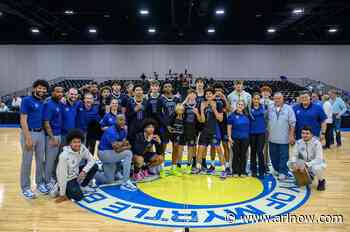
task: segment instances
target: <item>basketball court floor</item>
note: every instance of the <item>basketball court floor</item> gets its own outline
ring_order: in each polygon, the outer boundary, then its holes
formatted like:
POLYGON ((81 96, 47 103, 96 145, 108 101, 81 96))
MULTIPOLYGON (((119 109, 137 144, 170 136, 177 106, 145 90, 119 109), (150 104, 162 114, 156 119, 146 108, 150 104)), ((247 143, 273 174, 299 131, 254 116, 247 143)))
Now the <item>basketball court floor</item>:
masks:
POLYGON ((183 227, 188 226, 191 231, 272 231, 350 231, 350 133, 344 132, 344 146, 340 148, 333 148, 325 152, 325 157, 327 161, 327 188, 325 192, 316 191, 314 183, 311 189, 305 188, 296 188, 292 179, 281 183, 271 176, 262 181, 251 177, 243 178, 230 178, 223 181, 217 176, 202 175, 198 176, 185 175, 181 177, 170 176, 150 182, 137 184, 140 190, 134 193, 122 192, 115 186, 105 186, 79 203, 68 201, 58 204, 48 196, 41 196, 35 200, 26 200, 20 195, 19 180, 19 173, 21 157, 21 152, 19 144, 19 129, 13 128, 1 128, 0 133, 0 231, 82 231, 86 232, 131 231, 183 231, 183 227), (313 215, 317 218, 321 215, 342 216, 342 223, 330 224, 304 224, 270 223, 242 224, 242 221, 228 222, 225 217, 229 213, 236 215, 241 215, 265 213, 274 216, 286 213, 303 216, 308 215, 313 215))

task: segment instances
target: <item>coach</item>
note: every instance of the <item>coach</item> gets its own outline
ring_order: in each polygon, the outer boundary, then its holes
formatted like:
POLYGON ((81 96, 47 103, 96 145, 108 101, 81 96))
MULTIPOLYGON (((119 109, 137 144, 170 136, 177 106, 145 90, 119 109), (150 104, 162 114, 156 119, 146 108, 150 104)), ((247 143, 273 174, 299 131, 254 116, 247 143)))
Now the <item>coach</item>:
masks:
POLYGON ((296 138, 298 141, 301 137, 301 131, 303 127, 307 126, 311 127, 313 135, 319 138, 323 139, 325 134, 326 126, 325 121, 327 117, 322 107, 322 106, 311 102, 311 97, 308 91, 304 91, 300 93, 299 99, 300 103, 292 107, 294 111, 296 116, 296 138), (321 129, 322 127, 322 135, 320 135, 321 129))
POLYGON ((294 112, 292 108, 288 105, 284 103, 284 96, 279 92, 274 93, 274 104, 269 107, 268 112, 268 118, 269 122, 268 126, 269 136, 269 147, 270 157, 275 173, 274 173, 280 180, 284 180, 287 176, 288 172, 287 162, 289 158, 289 144, 295 144, 295 139, 294 135, 295 125, 296 121, 294 112))
POLYGON ((63 88, 59 86, 55 86, 53 89, 51 98, 46 101, 44 105, 44 125, 46 133, 45 160, 45 178, 46 186, 49 190, 52 188, 55 181, 56 161, 58 155, 61 142, 62 122, 62 116, 61 112, 60 101, 63 96, 63 88))
POLYGON ((43 102, 49 86, 48 82, 44 80, 36 80, 33 84, 33 95, 23 98, 20 109, 20 118, 21 134, 20 141, 22 149, 22 159, 20 175, 20 180, 22 192, 24 197, 29 199, 33 199, 36 197, 34 193, 31 189, 31 170, 33 155, 35 151, 36 171, 36 183, 38 191, 43 194, 47 194, 48 190, 45 185, 44 174, 44 166, 45 144, 45 136, 43 128, 43 102))

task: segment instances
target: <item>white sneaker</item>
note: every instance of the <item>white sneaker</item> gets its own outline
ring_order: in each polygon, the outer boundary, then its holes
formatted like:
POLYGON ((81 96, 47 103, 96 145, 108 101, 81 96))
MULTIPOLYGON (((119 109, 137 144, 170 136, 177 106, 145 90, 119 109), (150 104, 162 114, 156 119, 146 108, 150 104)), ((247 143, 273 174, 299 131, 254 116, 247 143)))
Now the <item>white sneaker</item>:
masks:
POLYGON ((281 173, 278 177, 279 181, 280 179, 281 181, 286 179, 288 177, 286 175, 282 174, 281 173))
POLYGON ((57 197, 59 192, 59 188, 58 183, 54 183, 56 184, 52 185, 52 188, 50 189, 49 196, 53 198, 57 197))
POLYGON ((132 191, 137 191, 137 187, 129 180, 127 181, 123 184, 120 186, 120 189, 125 191, 129 191, 134 192, 132 191))
POLYGON ((237 178, 238 176, 238 174, 233 174, 232 177, 237 178))
POLYGON ((91 193, 96 192, 96 189, 89 186, 84 186, 86 187, 81 187, 81 189, 83 192, 84 193, 91 193))

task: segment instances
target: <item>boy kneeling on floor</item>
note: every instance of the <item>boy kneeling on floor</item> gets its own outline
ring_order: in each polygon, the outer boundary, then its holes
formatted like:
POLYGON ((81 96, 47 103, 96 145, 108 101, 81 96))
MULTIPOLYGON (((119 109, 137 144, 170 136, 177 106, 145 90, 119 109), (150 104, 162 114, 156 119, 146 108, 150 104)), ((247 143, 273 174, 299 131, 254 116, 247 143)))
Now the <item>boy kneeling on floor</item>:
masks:
POLYGON ((306 168, 309 173, 310 173, 312 180, 315 175, 318 179, 318 183, 317 190, 320 191, 324 191, 326 187, 326 181, 324 177, 324 173, 326 166, 326 164, 323 158, 323 154, 322 145, 318 138, 313 136, 311 127, 307 126, 302 128, 301 135, 302 139, 298 140, 292 150, 291 157, 287 164, 289 168, 293 171, 300 171, 305 172, 306 168))
POLYGON ((59 190, 59 196, 56 200, 56 202, 66 201, 64 200, 72 199, 76 201, 80 201, 84 197, 83 193, 92 190, 88 185, 95 175, 98 170, 98 167, 93 157, 89 151, 82 143, 84 136, 82 132, 78 129, 72 129, 68 134, 66 139, 68 146, 63 147, 63 152, 59 155, 59 159, 56 171, 59 190), (80 166, 82 160, 86 161, 86 166, 80 166))
POLYGON ((134 156, 133 160, 134 162, 134 172, 133 177, 135 181, 140 181, 147 177, 151 175, 160 175, 160 177, 164 177, 164 172, 161 165, 164 161, 164 156, 160 155, 161 151, 161 141, 160 136, 155 133, 156 123, 153 119, 145 119, 143 126, 143 132, 141 132, 136 135, 135 141, 132 147, 133 152, 134 156))

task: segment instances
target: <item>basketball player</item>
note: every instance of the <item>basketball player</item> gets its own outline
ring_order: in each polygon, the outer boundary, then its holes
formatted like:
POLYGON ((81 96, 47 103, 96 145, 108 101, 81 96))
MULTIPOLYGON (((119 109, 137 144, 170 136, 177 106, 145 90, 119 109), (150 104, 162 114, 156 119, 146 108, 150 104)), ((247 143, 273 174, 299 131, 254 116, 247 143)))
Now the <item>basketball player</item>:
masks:
POLYGON ((177 170, 177 164, 181 164, 182 160, 182 156, 183 150, 185 143, 184 127, 185 119, 185 109, 183 105, 181 104, 177 104, 175 109, 175 113, 173 113, 170 117, 169 124, 167 128, 170 134, 171 140, 173 144, 172 160, 172 164, 171 173, 176 176, 180 176, 182 175, 180 171, 181 170, 177 170))
POLYGON ((61 142, 62 122, 62 115, 61 110, 60 101, 63 96, 63 88, 59 86, 55 86, 52 90, 52 94, 51 98, 47 100, 44 104, 44 108, 43 110, 44 114, 43 119, 44 117, 44 126, 46 133, 45 159, 45 177, 46 187, 50 190, 53 186, 56 181, 54 177, 56 168, 56 162, 61 142))
POLYGON ((103 175, 96 175, 96 181, 100 184, 110 184, 114 182, 118 163, 121 162, 123 168, 122 183, 120 187, 121 190, 130 191, 135 191, 137 190, 136 186, 132 184, 129 178, 130 177, 130 173, 132 158, 131 146, 127 138, 127 132, 125 128, 126 122, 124 114, 118 114, 115 121, 113 126, 110 127, 104 132, 100 142, 99 147, 98 158, 102 161, 103 165, 103 175))
POLYGON ((299 170, 305 173, 305 168, 309 170, 312 180, 315 175, 318 179, 318 183, 317 190, 320 191, 324 191, 326 188, 326 181, 324 177, 324 173, 326 166, 325 159, 324 161, 323 154, 322 145, 318 138, 313 137, 312 128, 308 126, 304 126, 301 131, 301 139, 297 141, 291 152, 291 157, 288 163, 288 167, 294 171, 299 170))
POLYGON ((134 154, 134 159, 133 157, 134 163, 134 180, 139 181, 148 176, 154 174, 158 174, 162 177, 164 177, 164 172, 161 167, 161 166, 164 161, 163 155, 161 153, 161 141, 160 137, 156 132, 156 128, 157 122, 151 119, 145 119, 143 126, 143 132, 138 133, 132 145, 132 149, 134 154))
POLYGON ((219 140, 218 139, 218 144, 215 146, 211 146, 211 159, 212 163, 209 169, 210 170, 215 171, 214 160, 215 162, 215 155, 218 154, 219 156, 220 162, 222 162, 223 167, 223 171, 221 174, 225 179, 226 175, 230 175, 230 169, 229 165, 230 159, 230 152, 228 144, 227 127, 227 113, 231 112, 231 108, 229 104, 225 95, 224 87, 222 83, 218 82, 214 84, 215 98, 215 100, 217 104, 218 111, 223 113, 223 121, 219 123, 219 130, 217 130, 217 137, 221 138, 221 140, 222 146, 224 150, 222 150, 221 145, 219 140), (221 156, 224 155, 223 157, 221 156))
POLYGON ((188 166, 192 165, 193 170, 196 166, 196 146, 198 134, 198 123, 200 119, 200 114, 198 108, 198 104, 196 100, 197 95, 196 94, 195 90, 191 89, 190 88, 187 92, 187 96, 183 104, 185 108, 184 128, 185 144, 187 145, 188 159, 188 166))
POLYGON ((250 113, 251 99, 251 95, 247 92, 244 89, 244 81, 240 80, 236 81, 235 82, 234 87, 234 91, 231 92, 227 97, 231 105, 232 110, 234 111, 238 101, 243 100, 246 108, 245 110, 249 113, 250 113))
POLYGON ((112 83, 112 90, 111 95, 113 99, 117 99, 118 101, 118 113, 120 113, 120 112, 125 114, 127 102, 128 102, 128 96, 122 93, 122 89, 123 87, 121 82, 119 81, 115 81, 113 82, 112 83))
POLYGON ((148 97, 146 109, 146 116, 147 118, 151 118, 157 121, 160 121, 161 119, 161 107, 159 99, 160 99, 160 92, 159 94, 160 89, 160 85, 159 81, 155 80, 152 80, 150 83, 150 91, 148 95, 148 97))
POLYGON ((88 185, 95 175, 98 169, 98 167, 93 157, 89 151, 82 143, 84 136, 80 129, 73 129, 68 133, 67 138, 67 143, 70 145, 63 147, 63 152, 59 155, 59 159, 56 172, 57 177, 57 181, 59 189, 59 196, 56 200, 57 203, 64 201, 68 199, 72 199, 76 201, 80 201, 84 197, 84 193, 93 191, 88 185), (86 165, 80 166, 82 160, 86 161, 86 165))
POLYGON ((223 113, 217 111, 217 105, 215 99, 214 90, 210 88, 205 90, 205 101, 201 102, 200 115, 201 117, 199 122, 203 123, 203 127, 200 133, 198 143, 197 162, 196 169, 193 170, 192 174, 206 173, 205 168, 198 162, 202 161, 202 157, 205 157, 207 153, 207 146, 217 143, 215 133, 216 135, 216 130, 219 122, 223 121, 223 113))
MULTIPOLYGON (((176 97, 173 93, 173 87, 171 83, 172 82, 165 82, 163 85, 163 94, 160 98, 161 120, 161 126, 160 130, 162 137, 162 154, 165 154, 166 147, 169 142, 171 138, 170 133, 168 130, 168 128, 170 121, 170 116, 175 113, 175 110, 176 104, 180 102, 180 99, 176 97)), ((175 150, 174 147, 174 142, 173 145, 173 151, 175 150)))
MULTIPOLYGON (((200 78, 202 77, 195 79, 196 94, 197 94, 196 100, 197 104, 197 108, 200 109, 201 102, 205 100, 205 93, 204 95, 205 87, 205 82, 204 78, 200 78)), ((202 156, 201 166, 205 168, 203 169, 207 169, 206 158, 206 156, 204 156, 203 158, 202 156)), ((196 130, 201 131, 202 129, 202 123, 198 123, 198 129, 196 130)))
POLYGON ((228 123, 227 129, 228 139, 233 151, 232 169, 233 177, 247 177, 246 168, 247 158, 246 154, 248 149, 249 143, 249 139, 250 123, 249 119, 244 110, 246 108, 245 104, 243 100, 239 100, 235 107, 235 111, 229 115, 227 125, 228 123))
POLYGON ((106 131, 109 127, 115 124, 117 113, 118 115, 119 104, 117 99, 112 99, 110 103, 109 110, 103 117, 100 122, 100 124, 102 131, 106 131))
POLYGON ((132 145, 133 145, 136 134, 142 131, 142 125, 144 120, 146 116, 146 108, 147 102, 144 98, 144 91, 142 86, 140 85, 135 85, 133 91, 134 92, 134 96, 133 97, 129 99, 126 109, 126 116, 128 127, 128 140, 129 140, 132 145))
POLYGON ((20 116, 21 136, 20 140, 22 149, 22 158, 20 178, 21 188, 23 196, 28 199, 33 199, 36 197, 31 188, 31 170, 33 155, 35 153, 36 169, 35 178, 38 191, 43 194, 46 194, 50 191, 45 187, 44 170, 45 142, 45 136, 43 126, 43 115, 44 101, 49 85, 47 81, 43 80, 37 80, 32 84, 33 91, 32 95, 23 98, 20 109, 20 116))

